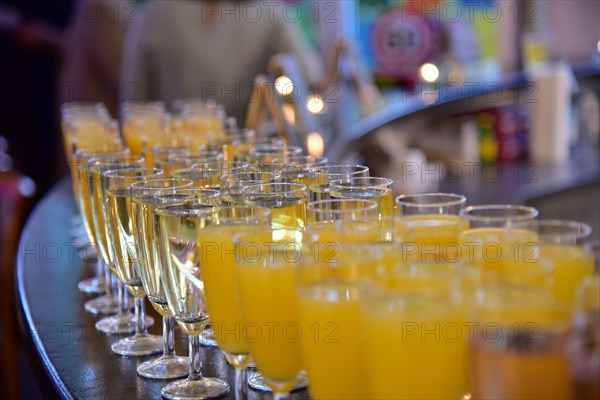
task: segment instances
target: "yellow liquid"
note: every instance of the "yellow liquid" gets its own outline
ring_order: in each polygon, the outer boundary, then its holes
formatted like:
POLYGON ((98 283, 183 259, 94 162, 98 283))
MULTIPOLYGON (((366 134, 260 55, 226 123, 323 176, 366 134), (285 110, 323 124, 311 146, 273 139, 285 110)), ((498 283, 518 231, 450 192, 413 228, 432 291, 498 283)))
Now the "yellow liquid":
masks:
POLYGON ((174 178, 187 179, 193 181, 194 187, 199 188, 207 188, 220 189, 220 181, 221 173, 217 171, 195 170, 191 169, 180 169, 171 171, 171 176, 174 178))
POLYGON ((478 310, 478 325, 472 346, 472 389, 473 398, 539 399, 573 399, 573 389, 570 377, 570 363, 564 348, 566 328, 569 317, 568 313, 553 308, 552 294, 536 290, 506 286, 494 293, 489 291, 483 292, 483 301, 478 310), (499 338, 500 328, 505 331, 504 344, 499 338))
POLYGON ((291 195, 287 196, 281 196, 275 199, 269 196, 262 197, 259 193, 246 201, 249 205, 266 207, 271 210, 271 217, 272 227, 274 234, 273 239, 278 240, 283 238, 287 232, 295 230, 300 231, 304 229, 306 222, 306 198, 291 195))
POLYGON ((103 205, 104 201, 104 194, 102 188, 102 172, 105 171, 101 168, 95 167, 91 169, 87 168, 89 180, 88 184, 91 190, 90 203, 94 229, 95 229, 95 235, 99 252, 104 261, 111 269, 114 274, 117 274, 112 255, 111 243, 107 229, 107 222, 105 216, 105 210, 103 205))
POLYGON ((366 389, 368 399, 405 399, 409 400, 424 399, 460 399, 467 391, 468 355, 468 336, 464 331, 464 314, 458 309, 450 310, 442 304, 410 303, 410 298, 408 304, 402 301, 380 300, 369 302, 362 310, 363 318, 366 389))
POLYGON ((468 228, 468 221, 461 217, 453 215, 444 215, 433 214, 429 215, 416 215, 404 216, 398 219, 395 223, 393 237, 394 242, 403 243, 405 247, 404 254, 407 260, 411 260, 423 262, 458 262, 462 253, 458 238, 460 233, 468 228))
POLYGON ((89 182, 89 175, 87 170, 82 166, 78 166, 79 182, 79 186, 80 198, 79 203, 81 207, 81 215, 84 227, 89 237, 94 244, 98 244, 98 239, 96 236, 96 231, 92 214, 92 209, 91 200, 92 194, 89 182))
POLYGON ((109 225, 109 231, 113 239, 112 245, 114 250, 114 262, 116 267, 117 275, 126 286, 129 292, 136 298, 141 298, 145 296, 145 292, 141 280, 136 271, 134 260, 137 260, 137 254, 133 237, 132 210, 130 191, 126 189, 110 191, 107 194, 107 217, 109 225))
POLYGON ((274 383, 283 390, 291 389, 302 366, 300 343, 302 332, 299 332, 296 315, 296 272, 294 266, 284 264, 276 266, 265 265, 261 262, 246 262, 242 259, 235 266, 238 282, 244 326, 243 333, 250 344, 251 353, 258 369, 268 382, 274 383))
POLYGON ((392 217, 394 214, 394 203, 393 194, 391 189, 374 187, 359 190, 355 189, 343 189, 330 191, 331 198, 348 198, 374 200, 377 203, 380 217, 392 217))
POLYGON ((310 382, 309 390, 312 397, 319 399, 366 399, 366 394, 364 381, 363 346, 361 338, 361 317, 359 300, 360 292, 358 285, 339 283, 319 283, 298 288, 298 321, 303 330, 301 342, 303 363, 310 382))
POLYGON ((159 225, 153 209, 154 201, 154 197, 150 196, 134 200, 132 205, 134 233, 134 241, 137 248, 139 273, 148 298, 157 312, 163 316, 171 316, 163 286, 161 282, 161 259, 157 244, 159 237, 159 225))
POLYGON ((309 197, 311 202, 319 201, 324 200, 330 200, 331 198, 329 191, 329 183, 319 185, 312 182, 309 187, 309 197))
POLYGON ((569 304, 573 304, 577 287, 582 283, 585 278, 593 276, 594 272, 594 258, 591 253, 580 247, 542 244, 540 248, 540 256, 542 260, 546 258, 550 259, 553 267, 553 292, 555 299, 569 304))
MULTIPOLYGON (((170 310, 178 324, 188 335, 193 336, 199 335, 205 327, 208 321, 208 317, 204 309, 204 286, 196 285, 186 278, 186 271, 199 269, 199 258, 198 247, 196 243, 196 234, 199 222, 197 215, 188 215, 190 205, 182 205, 169 208, 168 212, 163 214, 159 207, 156 212, 160 221, 160 235, 158 247, 158 254, 161 258, 161 280, 170 310), (177 207, 182 214, 176 215, 177 207)), ((209 205, 195 205, 194 211, 213 208, 209 205)))
POLYGON ((198 242, 202 253, 201 257, 202 275, 205 287, 207 306, 211 316, 211 325, 215 333, 215 338, 221 349, 232 354, 248 354, 250 350, 249 344, 244 338, 242 334, 243 321, 240 301, 237 291, 234 270, 234 254, 223 251, 235 249, 232 237, 242 229, 247 228, 242 225, 204 227, 198 231, 198 242))

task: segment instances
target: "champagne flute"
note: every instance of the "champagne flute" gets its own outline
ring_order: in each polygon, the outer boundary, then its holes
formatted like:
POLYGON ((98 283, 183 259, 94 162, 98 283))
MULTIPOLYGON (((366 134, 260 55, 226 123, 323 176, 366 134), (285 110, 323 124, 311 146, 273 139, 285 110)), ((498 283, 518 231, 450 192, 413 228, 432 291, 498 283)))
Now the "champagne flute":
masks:
POLYGON ((174 346, 174 333, 175 321, 169 307, 163 285, 161 281, 161 257, 158 246, 160 226, 154 212, 156 201, 155 195, 166 189, 183 188, 192 187, 193 181, 170 178, 141 181, 133 183, 131 187, 133 233, 134 242, 138 257, 138 264, 140 277, 148 298, 155 309, 163 318, 163 338, 164 344, 163 355, 157 359, 147 361, 138 367, 137 372, 143 377, 155 379, 169 379, 186 376, 189 361, 186 357, 176 356, 174 346))
POLYGON ((422 193, 424 194, 402 195, 398 196, 395 201, 401 216, 410 215, 434 215, 438 214, 449 215, 458 215, 463 208, 466 201, 466 197, 457 194, 445 193, 422 193))
POLYGON ((111 246, 114 250, 114 258, 118 276, 125 285, 130 294, 134 297, 136 324, 136 332, 134 336, 122 339, 112 344, 111 349, 114 353, 127 356, 139 356, 152 354, 160 352, 162 348, 162 341, 160 336, 151 335, 147 334, 144 298, 146 295, 138 269, 139 256, 134 241, 134 226, 132 222, 133 215, 130 186, 136 182, 141 182, 147 179, 155 179, 163 174, 161 169, 131 168, 125 170, 107 171, 103 173, 102 184, 106 194, 106 209, 111 246))
POLYGON ((325 165, 328 160, 324 157, 316 157, 292 154, 290 155, 284 155, 283 157, 274 159, 271 162, 272 171, 281 174, 283 181, 304 184, 308 187, 310 183, 310 169, 316 166, 325 165))
MULTIPOLYGON (((255 230, 266 232, 270 231, 270 209, 259 207, 235 206, 224 206, 200 213, 201 220, 198 232, 198 241, 201 256, 200 263, 204 288, 206 296, 207 307, 211 310, 211 319, 215 332, 215 338, 229 363, 235 368, 235 387, 236 399, 246 399, 246 368, 251 361, 249 344, 242 334, 242 315, 240 302, 236 289, 234 269, 234 255, 230 250, 235 248, 233 238, 237 232, 247 232, 255 230), (232 339, 231 332, 235 333, 232 339)), ((183 269, 193 282, 197 284, 199 272, 187 269, 183 269)))
POLYGON ((274 238, 279 241, 293 231, 301 231, 305 228, 306 220, 307 188, 304 184, 282 182, 272 182, 274 183, 255 184, 244 187, 242 191, 245 204, 252 206, 259 206, 271 209, 271 216, 274 238))
MULTIPOLYGON (((90 158, 97 157, 105 154, 109 156, 112 154, 125 154, 126 150, 120 145, 109 145, 98 148, 79 150, 73 154, 72 161, 70 161, 70 170, 75 202, 79 211, 80 219, 84 229, 87 239, 95 244, 94 233, 87 220, 89 213, 87 212, 89 204, 86 204, 82 194, 81 175, 78 166, 81 163, 85 163, 90 158)), ((100 294, 106 292, 103 267, 99 261, 96 266, 96 277, 84 280, 78 283, 78 289, 87 294, 100 294)))
POLYGON ((170 309, 179 325, 189 336, 190 364, 188 378, 173 382, 162 388, 162 396, 168 399, 213 398, 229 393, 229 385, 220 379, 203 377, 201 373, 200 348, 200 334, 206 326, 209 318, 205 311, 204 287, 201 280, 197 279, 193 282, 186 278, 185 271, 193 271, 199 275, 200 268, 197 235, 200 224, 199 214, 204 210, 211 209, 219 204, 219 192, 213 189, 173 189, 160 192, 155 196, 156 201, 155 212, 159 222, 158 252, 162 258, 160 263, 161 271, 160 277, 170 309))
MULTIPOLYGON (((141 167, 144 162, 144 158, 140 156, 123 155, 109 158, 93 158, 88 161, 87 169, 89 193, 92 212, 93 224, 98 241, 97 246, 98 252, 113 275, 118 276, 115 263, 115 256, 109 236, 106 208, 104 203, 105 193, 102 184, 102 173, 114 169, 141 167)), ((130 306, 125 296, 123 283, 117 278, 117 295, 119 310, 117 314, 97 321, 95 325, 98 330, 104 333, 130 333, 136 330, 133 315, 129 312, 130 306)), ((152 318, 148 318, 146 322, 149 327, 152 323, 152 318)))
MULTIPOLYGON (((297 244, 301 238, 288 236, 283 240, 273 240, 274 235, 267 227, 238 233, 234 239, 237 244, 234 268, 241 307, 244 333, 249 344, 251 354, 260 373, 260 377, 272 391, 274 400, 285 399, 296 383, 301 374, 302 364, 296 310, 296 269, 298 262, 297 244), (249 327, 269 327, 269 334, 257 332, 252 337, 249 333, 249 327), (293 327, 289 332, 284 327, 293 327)), ((253 387, 252 375, 248 383, 253 387)))
POLYGON ((252 148, 248 151, 248 161, 258 164, 260 169, 266 172, 271 171, 271 165, 273 160, 292 155, 301 155, 303 152, 302 148, 298 146, 293 146, 267 145, 261 144, 263 145, 258 145, 252 148))
POLYGON ((224 206, 244 205, 243 192, 243 188, 253 184, 275 182, 280 179, 280 175, 275 173, 267 172, 245 171, 239 171, 241 172, 225 174, 221 176, 220 183, 221 200, 224 206))
MULTIPOLYGON (((94 226, 93 213, 91 202, 89 179, 87 167, 87 162, 93 158, 110 158, 127 154, 127 150, 120 149, 118 150, 91 150, 93 151, 80 150, 75 153, 75 159, 77 171, 78 189, 80 200, 81 213, 85 228, 96 249, 100 239, 96 237, 96 230, 94 226)), ((84 304, 84 308, 89 312, 93 314, 103 314, 108 315, 117 313, 119 309, 119 305, 116 296, 113 296, 112 284, 107 266, 98 252, 98 271, 104 276, 105 288, 106 294, 88 301, 84 304)))

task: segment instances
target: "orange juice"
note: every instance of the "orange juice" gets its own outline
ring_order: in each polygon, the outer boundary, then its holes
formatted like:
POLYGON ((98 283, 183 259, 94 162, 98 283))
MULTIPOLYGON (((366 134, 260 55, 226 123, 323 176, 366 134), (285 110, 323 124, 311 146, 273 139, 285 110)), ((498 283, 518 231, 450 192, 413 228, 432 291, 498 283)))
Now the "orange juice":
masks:
MULTIPOLYGON (((242 243, 241 254, 235 265, 244 323, 243 333, 250 346, 251 353, 258 369, 262 374, 266 381, 284 391, 291 389, 302 367, 300 344, 302 330, 297 322, 296 311, 296 266, 279 258, 269 259, 266 255, 269 250, 261 245, 262 256, 257 257, 246 252, 242 243)), ((261 240, 246 238, 254 244, 261 243, 261 240)))
POLYGON ((234 354, 246 354, 250 352, 249 345, 241 333, 243 325, 240 302, 237 291, 234 270, 234 259, 235 255, 228 251, 234 249, 233 237, 242 227, 237 225, 223 226, 216 225, 202 228, 198 232, 198 242, 200 250, 201 266, 208 312, 210 312, 211 324, 215 333, 215 339, 224 351, 234 354))
POLYGON ((553 306, 552 295, 544 290, 522 286, 497 286, 483 289, 479 297, 477 324, 472 349, 472 398, 537 399, 573 399, 573 392, 565 343, 568 323, 568 313, 553 306))
POLYGON ((592 254, 582 247, 560 245, 542 244, 540 248, 540 256, 542 259, 547 258, 551 261, 553 269, 553 292, 556 299, 567 303, 572 304, 574 300, 576 288, 583 282, 586 277, 593 276, 594 270, 594 258, 592 254))
POLYGON ((339 283, 318 283, 298 288, 298 320, 304 331, 301 340, 304 364, 310 383, 309 390, 313 398, 322 399, 364 399, 366 394, 364 390, 362 352, 360 309, 359 299, 360 291, 358 284, 339 283))
POLYGON ((436 298, 436 295, 416 294, 406 290, 406 295, 375 295, 362 302, 362 314, 364 341, 363 353, 365 362, 367 399, 460 399, 467 391, 468 351, 468 336, 465 332, 465 316, 462 307, 456 307, 447 299, 436 298))

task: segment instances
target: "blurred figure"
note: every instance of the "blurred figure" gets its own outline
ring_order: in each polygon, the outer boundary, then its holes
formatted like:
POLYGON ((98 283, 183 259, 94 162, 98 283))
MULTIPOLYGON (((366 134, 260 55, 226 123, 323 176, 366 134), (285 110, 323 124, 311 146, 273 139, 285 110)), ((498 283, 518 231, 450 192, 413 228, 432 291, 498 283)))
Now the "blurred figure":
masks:
POLYGON ((69 27, 65 36, 62 71, 59 81, 59 103, 74 102, 104 102, 112 116, 117 116, 119 97, 119 82, 123 42, 126 29, 129 24, 134 24, 137 19, 137 13, 139 9, 135 2, 130 0, 83 0, 78 2, 73 12, 69 27))
POLYGON ((317 52, 306 43, 297 25, 287 20, 282 10, 282 0, 270 2, 236 1, 192 1, 178 0, 162 1, 149 1, 147 7, 140 17, 140 22, 127 32, 123 59, 122 87, 131 87, 127 94, 122 92, 122 100, 163 100, 169 107, 176 98, 194 98, 213 99, 225 106, 226 112, 244 122, 247 107, 252 95, 253 82, 256 75, 266 72, 269 59, 275 54, 284 52, 294 55, 303 74, 304 81, 310 84, 319 80, 321 74, 322 62, 317 52))

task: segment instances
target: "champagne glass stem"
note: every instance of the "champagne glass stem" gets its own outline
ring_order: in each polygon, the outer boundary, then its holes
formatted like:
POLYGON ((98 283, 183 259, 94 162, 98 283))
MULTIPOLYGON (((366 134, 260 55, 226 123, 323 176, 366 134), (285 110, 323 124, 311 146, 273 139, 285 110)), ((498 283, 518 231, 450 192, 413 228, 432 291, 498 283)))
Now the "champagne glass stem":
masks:
POLYGON ((135 311, 136 331, 135 335, 141 335, 146 334, 145 315, 145 307, 144 298, 135 298, 135 311))
POLYGON ((247 399, 247 388, 248 390, 246 368, 235 368, 235 400, 243 400, 247 399))
POLYGON ((198 380, 202 379, 201 367, 202 367, 200 352, 201 347, 200 344, 200 338, 199 335, 189 336, 189 341, 190 365, 188 380, 198 380))
POLYGON ((106 284, 106 292, 105 292, 107 297, 113 297, 114 295, 114 285, 113 285, 111 273, 107 265, 102 261, 99 262, 102 264, 102 267, 106 284))
POLYGON ((118 314, 121 315, 125 314, 127 311, 127 299, 125 295, 124 285, 119 278, 117 280, 116 284, 117 288, 117 292, 119 309, 118 314))
POLYGON ((286 400, 288 397, 288 393, 282 393, 274 392, 273 395, 273 400, 286 400))
POLYGON ((103 262, 100 256, 98 256, 98 259, 96 265, 96 277, 98 280, 102 280, 104 276, 104 273, 103 262))
POLYGON ((175 354, 175 341, 174 334, 175 322, 174 317, 163 317, 163 356, 171 356, 175 354))

